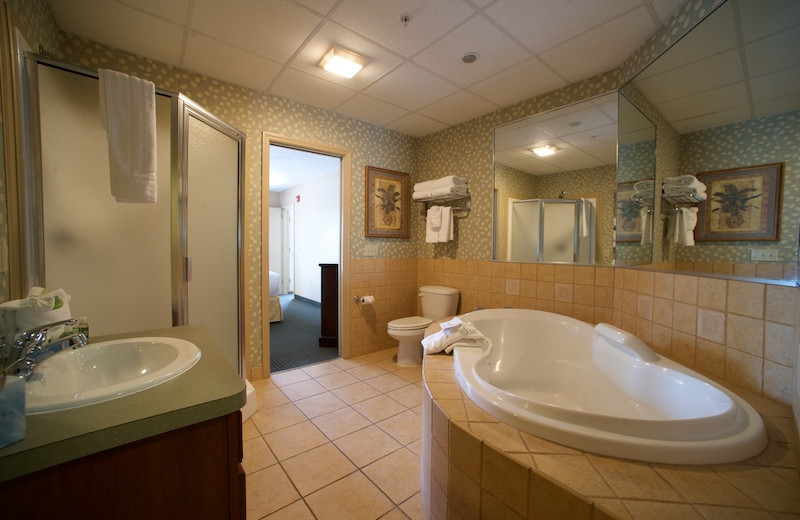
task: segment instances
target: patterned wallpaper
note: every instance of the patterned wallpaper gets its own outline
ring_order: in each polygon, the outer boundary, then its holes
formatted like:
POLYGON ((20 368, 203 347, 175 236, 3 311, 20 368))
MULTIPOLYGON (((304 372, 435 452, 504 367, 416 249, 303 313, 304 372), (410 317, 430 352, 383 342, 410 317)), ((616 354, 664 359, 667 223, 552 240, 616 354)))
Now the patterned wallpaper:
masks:
POLYGON ((778 242, 771 241, 699 242, 693 247, 677 246, 675 257, 676 261, 750 263, 750 249, 755 248, 775 248, 779 250, 780 263, 794 263, 798 244, 797 226, 800 221, 800 159, 797 154, 800 149, 800 111, 796 111, 680 136, 680 175, 782 162, 784 163, 780 227, 782 239, 778 242))

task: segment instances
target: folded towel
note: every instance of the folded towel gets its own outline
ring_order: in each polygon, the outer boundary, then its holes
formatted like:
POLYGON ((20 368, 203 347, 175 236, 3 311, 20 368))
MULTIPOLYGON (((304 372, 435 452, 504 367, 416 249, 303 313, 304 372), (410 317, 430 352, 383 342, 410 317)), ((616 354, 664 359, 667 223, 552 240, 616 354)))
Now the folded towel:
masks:
MULTIPOLYGON (((6 340, 10 336, 17 337, 21 333, 47 324, 70 319, 71 315, 69 304, 71 297, 62 289, 51 291, 38 287, 33 287, 26 298, 2 303, 0 308, 10 316, 12 312, 15 318, 12 324, 10 319, 6 317, 6 340)), ((57 326, 48 331, 48 342, 61 336, 65 329, 65 326, 57 326)))
POLYGON ((467 183, 467 179, 451 175, 439 179, 417 183, 414 186, 414 191, 420 191, 422 192, 440 188, 461 187, 466 187, 467 183))
POLYGON ((457 317, 441 324, 442 330, 423 339, 422 344, 426 354, 432 354, 440 352, 450 353, 457 346, 477 347, 484 349, 484 356, 490 353, 492 345, 491 340, 478 331, 472 322, 463 322, 457 317))
POLYGON ((693 175, 682 175, 675 177, 668 177, 663 180, 663 186, 665 190, 668 187, 686 187, 693 188, 698 192, 706 192, 706 186, 693 175))
POLYGON ((654 180, 641 180, 634 183, 634 190, 638 192, 652 192, 654 189, 654 180))
POLYGON ((155 202, 157 197, 156 176, 156 158, 157 154, 156 131, 155 86, 151 82, 106 69, 99 69, 100 101, 104 125, 107 131, 111 186, 111 192, 118 202, 155 202))
POLYGON ((455 187, 443 187, 422 191, 414 191, 412 194, 412 200, 443 200, 456 197, 464 197, 468 194, 466 186, 457 186, 455 187))
POLYGON ((439 242, 439 234, 442 224, 442 206, 432 206, 427 210, 426 227, 426 242, 431 243, 439 242))
POLYGON ((698 201, 706 200, 707 196, 704 185, 702 190, 698 190, 693 187, 687 186, 669 186, 665 185, 663 189, 665 197, 695 197, 698 201))

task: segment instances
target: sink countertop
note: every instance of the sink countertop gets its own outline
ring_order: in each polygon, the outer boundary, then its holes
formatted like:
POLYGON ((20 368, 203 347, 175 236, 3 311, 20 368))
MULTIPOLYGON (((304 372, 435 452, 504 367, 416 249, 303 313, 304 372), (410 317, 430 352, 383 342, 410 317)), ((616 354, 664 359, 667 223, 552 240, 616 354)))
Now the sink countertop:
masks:
POLYGON ((159 336, 180 338, 195 343, 203 354, 196 365, 180 376, 149 389, 110 401, 60 411, 26 416, 26 435, 23 440, 0 449, 0 483, 8 480, 65 462, 234 412, 242 407, 246 400, 245 384, 224 356, 208 333, 200 326, 184 326, 90 338, 90 344, 106 340, 133 337, 159 336))

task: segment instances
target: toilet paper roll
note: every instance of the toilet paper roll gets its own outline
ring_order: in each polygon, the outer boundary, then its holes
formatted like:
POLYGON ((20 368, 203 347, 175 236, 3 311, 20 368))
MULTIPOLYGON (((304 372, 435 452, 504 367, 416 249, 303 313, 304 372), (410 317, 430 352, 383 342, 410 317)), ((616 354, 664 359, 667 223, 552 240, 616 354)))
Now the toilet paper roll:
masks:
POLYGON ((370 295, 366 295, 366 296, 361 297, 360 302, 363 305, 372 305, 374 302, 374 296, 370 295))

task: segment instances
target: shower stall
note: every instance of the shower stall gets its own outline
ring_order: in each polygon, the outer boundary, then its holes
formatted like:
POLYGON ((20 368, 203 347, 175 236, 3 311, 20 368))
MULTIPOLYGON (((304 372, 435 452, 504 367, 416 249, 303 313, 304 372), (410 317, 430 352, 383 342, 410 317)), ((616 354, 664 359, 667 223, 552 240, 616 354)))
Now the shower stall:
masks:
POLYGON ((509 199, 508 211, 507 260, 518 262, 539 262, 595 264, 595 205, 588 199, 509 199))
POLYGON ((154 204, 118 204, 110 194, 107 143, 100 113, 97 73, 26 52, 22 69, 22 123, 26 144, 20 190, 22 287, 40 286, 52 289, 62 288, 73 297, 69 306, 74 316, 88 316, 93 335, 127 332, 199 324, 209 332, 238 373, 244 377, 242 303, 242 251, 244 134, 179 93, 157 90, 156 110, 158 198, 154 204))

